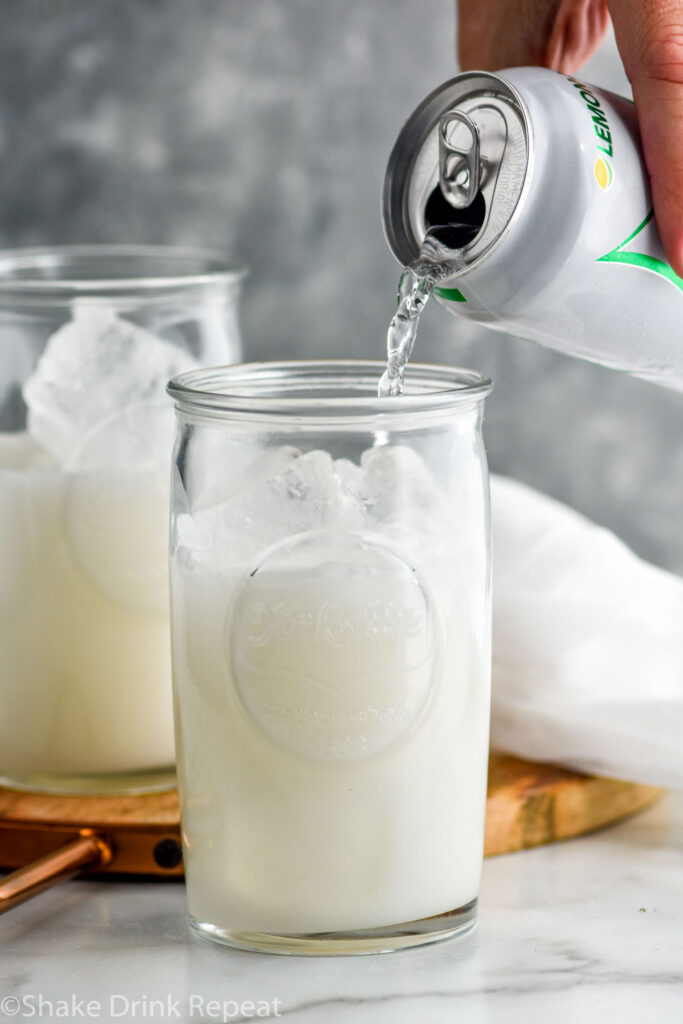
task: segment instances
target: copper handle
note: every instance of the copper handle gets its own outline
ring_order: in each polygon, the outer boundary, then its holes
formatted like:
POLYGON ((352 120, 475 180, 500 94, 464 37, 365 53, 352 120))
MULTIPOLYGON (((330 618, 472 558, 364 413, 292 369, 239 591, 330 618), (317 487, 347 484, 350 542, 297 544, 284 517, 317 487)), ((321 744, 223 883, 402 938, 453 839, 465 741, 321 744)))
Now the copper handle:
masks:
POLYGON ((112 860, 112 849, 109 843, 90 829, 83 829, 78 832, 78 837, 54 851, 11 873, 0 881, 0 914, 23 901, 58 882, 71 877, 86 867, 92 869, 105 867, 112 860))

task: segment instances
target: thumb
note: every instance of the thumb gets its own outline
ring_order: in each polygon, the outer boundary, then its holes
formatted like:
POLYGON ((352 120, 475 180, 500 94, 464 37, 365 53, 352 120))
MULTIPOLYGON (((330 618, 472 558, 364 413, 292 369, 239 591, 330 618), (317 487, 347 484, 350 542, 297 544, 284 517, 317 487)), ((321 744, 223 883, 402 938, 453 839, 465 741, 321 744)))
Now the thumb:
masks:
POLYGON ((632 86, 638 115, 645 158, 651 182, 656 220, 668 260, 677 274, 683 278, 683 0, 608 0, 618 46, 632 86))

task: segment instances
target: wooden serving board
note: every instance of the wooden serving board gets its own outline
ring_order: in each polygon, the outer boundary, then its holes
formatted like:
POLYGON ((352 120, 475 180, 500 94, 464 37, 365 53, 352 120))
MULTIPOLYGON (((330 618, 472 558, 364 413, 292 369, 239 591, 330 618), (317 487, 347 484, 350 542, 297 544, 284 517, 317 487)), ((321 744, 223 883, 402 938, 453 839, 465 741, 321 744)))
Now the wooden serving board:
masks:
MULTIPOLYGON (((15 868, 37 859, 74 839, 82 828, 90 828, 112 842, 115 854, 103 873, 183 876, 177 791, 122 797, 78 797, 45 795, 0 787, 0 867, 15 868)), ((526 762, 509 756, 491 754, 489 769, 485 855, 491 856, 575 836, 599 828, 633 814, 654 802, 664 792, 657 788, 579 774, 551 765, 526 762)))
POLYGON ((578 773, 549 764, 528 762, 510 756, 493 753, 490 757, 489 766, 485 843, 485 856, 497 855, 585 834, 621 820, 646 808, 664 795, 665 790, 655 787, 578 773))

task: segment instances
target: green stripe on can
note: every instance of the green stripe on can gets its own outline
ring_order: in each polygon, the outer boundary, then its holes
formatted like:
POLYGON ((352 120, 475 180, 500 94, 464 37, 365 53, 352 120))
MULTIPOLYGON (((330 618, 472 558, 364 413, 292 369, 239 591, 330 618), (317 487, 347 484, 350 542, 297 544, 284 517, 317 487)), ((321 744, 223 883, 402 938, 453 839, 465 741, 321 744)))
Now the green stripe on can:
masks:
POLYGON ((442 288, 438 287, 434 289, 434 293, 441 298, 454 302, 465 302, 467 301, 464 295, 456 288, 442 288))
POLYGON ((653 217, 653 210, 651 209, 644 219, 632 233, 619 245, 605 255, 597 259, 596 262, 609 262, 637 266, 657 274, 669 281, 683 292, 683 278, 679 277, 670 265, 652 255, 645 253, 626 251, 625 247, 639 235, 653 217))

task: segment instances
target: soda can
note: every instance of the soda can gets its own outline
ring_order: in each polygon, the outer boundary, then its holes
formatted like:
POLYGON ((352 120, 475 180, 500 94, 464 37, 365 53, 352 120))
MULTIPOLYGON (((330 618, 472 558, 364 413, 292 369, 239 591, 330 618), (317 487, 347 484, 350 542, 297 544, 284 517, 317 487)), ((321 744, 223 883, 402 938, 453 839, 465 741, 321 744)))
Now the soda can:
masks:
POLYGON ((635 108, 631 101, 545 68, 515 68, 496 73, 464 72, 436 89, 419 105, 401 130, 388 162, 381 201, 387 243, 401 264, 408 267, 416 258, 428 230, 438 233, 440 241, 461 254, 461 270, 442 281, 434 294, 455 315, 683 390, 683 280, 668 265, 654 220, 649 181, 641 149, 635 108))

